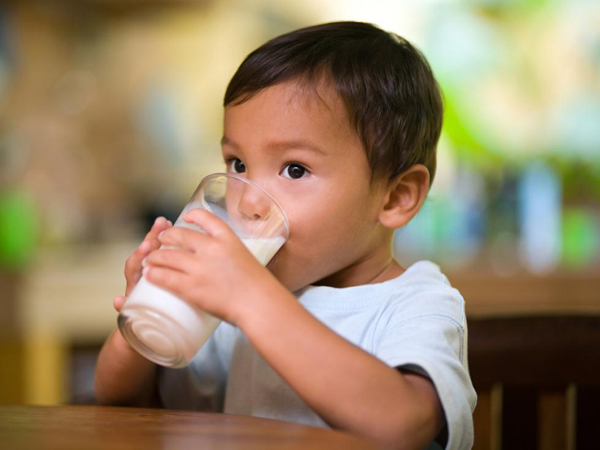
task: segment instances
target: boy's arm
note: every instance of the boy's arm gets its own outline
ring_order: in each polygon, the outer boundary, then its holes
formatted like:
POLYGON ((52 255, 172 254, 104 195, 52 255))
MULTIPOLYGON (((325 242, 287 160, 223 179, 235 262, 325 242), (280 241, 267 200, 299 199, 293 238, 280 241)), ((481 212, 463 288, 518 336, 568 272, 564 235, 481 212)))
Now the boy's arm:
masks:
POLYGON ((102 349, 98 358, 94 387, 96 401, 100 404, 107 405, 136 406, 144 407, 159 406, 156 385, 156 365, 143 357, 132 348, 125 340, 119 330, 115 330, 107 340, 102 349))
POLYGON ((184 228, 173 228, 160 235, 159 240, 168 248, 149 254, 144 274, 148 280, 218 317, 241 328, 257 350, 310 407, 332 426, 374 438, 401 448, 422 448, 432 441, 442 428, 443 418, 441 405, 432 383, 418 375, 405 375, 345 340, 313 317, 275 277, 261 266, 224 222, 210 213, 197 209, 187 213, 184 219, 201 227, 207 234, 184 228))
MULTIPOLYGON (((94 383, 94 392, 96 400, 99 404, 138 406, 159 406, 156 382, 156 365, 136 352, 126 341, 118 329, 109 336, 98 357, 94 383)), ((127 260, 125 265, 126 289, 125 295, 128 296, 141 277, 142 269, 142 261, 154 250, 158 249, 161 245, 158 239, 158 234, 172 227, 172 223, 163 217, 158 217, 143 241, 127 260)), ((125 297, 115 297, 114 308, 119 312, 125 301, 125 297)))
POLYGON ((279 285, 272 284, 268 292, 261 292, 260 298, 252 299, 253 313, 245 315, 238 324, 258 351, 300 396, 313 409, 332 426, 365 435, 390 444, 397 448, 423 448, 435 438, 443 427, 443 412, 434 387, 430 381, 418 375, 403 374, 385 364, 366 352, 350 343, 326 327, 301 306, 292 295, 279 285))

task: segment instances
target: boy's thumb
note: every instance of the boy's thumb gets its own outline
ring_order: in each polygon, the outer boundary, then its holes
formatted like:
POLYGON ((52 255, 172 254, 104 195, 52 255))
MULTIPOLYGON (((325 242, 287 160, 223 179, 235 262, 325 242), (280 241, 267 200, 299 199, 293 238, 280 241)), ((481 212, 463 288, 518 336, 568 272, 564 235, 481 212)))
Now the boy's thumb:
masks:
POLYGON ((113 305, 114 307, 117 312, 120 312, 125 302, 126 298, 122 296, 116 296, 113 301, 113 305))

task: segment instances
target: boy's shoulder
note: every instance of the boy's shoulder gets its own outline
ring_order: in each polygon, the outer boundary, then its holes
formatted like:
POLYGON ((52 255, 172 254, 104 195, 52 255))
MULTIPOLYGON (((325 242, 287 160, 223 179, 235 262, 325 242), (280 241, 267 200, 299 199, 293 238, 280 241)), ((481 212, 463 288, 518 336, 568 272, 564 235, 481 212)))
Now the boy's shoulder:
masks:
POLYGON ((464 301, 459 291, 452 287, 447 278, 442 272, 439 266, 429 261, 420 261, 411 265, 399 276, 393 279, 379 283, 363 285, 346 288, 335 288, 323 286, 309 286, 295 293, 300 302, 310 310, 334 310, 348 312, 363 312, 367 310, 383 312, 405 318, 435 314, 448 317, 462 325, 464 321, 464 301))
POLYGON ((397 319, 406 320, 428 316, 453 321, 462 328, 465 326, 465 302, 459 291, 453 287, 438 265, 430 261, 423 260, 415 263, 408 267, 404 273, 395 279, 388 282, 386 309, 392 312, 397 319))

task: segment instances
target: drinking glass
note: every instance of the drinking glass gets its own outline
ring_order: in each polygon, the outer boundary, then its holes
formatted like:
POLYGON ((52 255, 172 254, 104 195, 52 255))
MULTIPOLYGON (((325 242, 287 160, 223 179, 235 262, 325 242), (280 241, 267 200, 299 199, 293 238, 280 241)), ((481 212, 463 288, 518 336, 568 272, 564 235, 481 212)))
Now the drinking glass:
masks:
MULTIPOLYGON (((195 355, 222 321, 165 290, 152 284, 143 275, 126 301, 118 317, 118 325, 122 334, 132 347, 146 358, 162 366, 177 368, 187 366, 195 355)), ((183 216, 192 209, 200 208, 209 211, 225 221, 260 263, 266 266, 288 238, 289 229, 285 213, 273 198, 262 187, 247 179, 233 174, 217 173, 204 178, 185 207, 174 225, 204 232, 199 226, 183 221, 183 216)))

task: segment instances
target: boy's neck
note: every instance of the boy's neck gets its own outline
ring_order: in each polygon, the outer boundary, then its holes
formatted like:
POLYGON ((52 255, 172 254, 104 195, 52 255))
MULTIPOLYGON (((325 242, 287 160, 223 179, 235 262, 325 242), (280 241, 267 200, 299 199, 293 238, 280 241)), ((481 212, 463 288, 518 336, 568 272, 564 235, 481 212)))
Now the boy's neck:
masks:
POLYGON ((405 270, 393 259, 391 255, 387 255, 386 259, 380 258, 370 259, 358 262, 350 266, 343 270, 321 280, 314 285, 316 285, 340 288, 380 283, 393 279, 401 275, 405 270))

